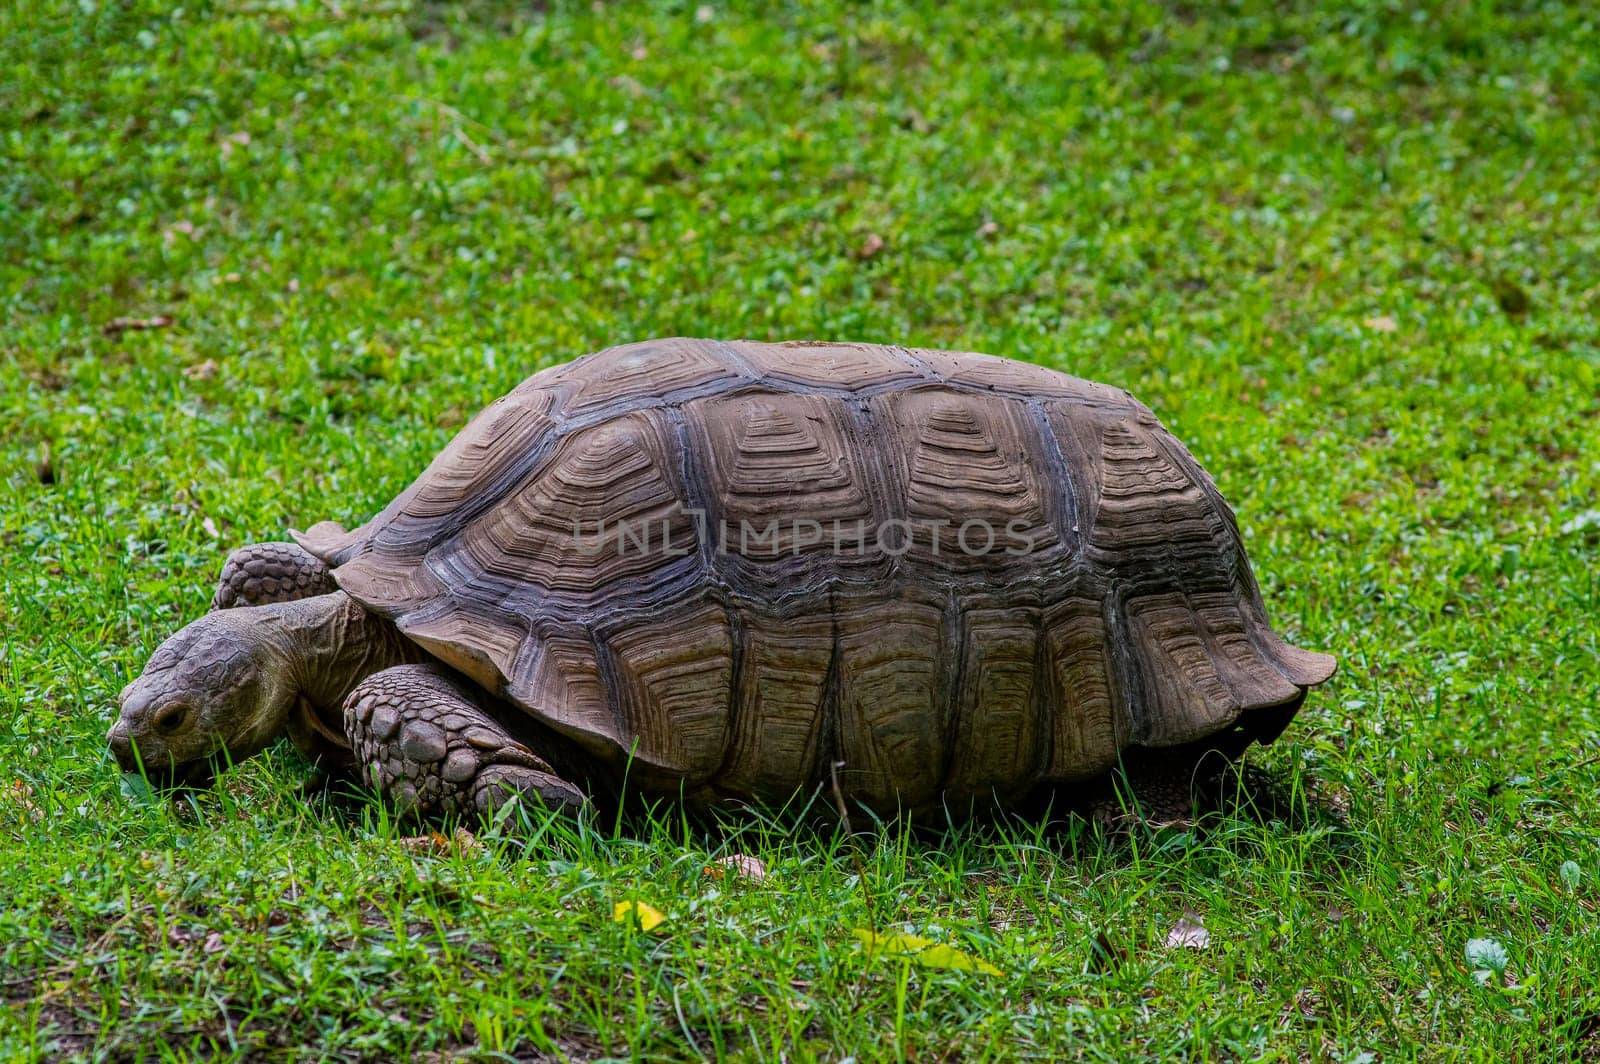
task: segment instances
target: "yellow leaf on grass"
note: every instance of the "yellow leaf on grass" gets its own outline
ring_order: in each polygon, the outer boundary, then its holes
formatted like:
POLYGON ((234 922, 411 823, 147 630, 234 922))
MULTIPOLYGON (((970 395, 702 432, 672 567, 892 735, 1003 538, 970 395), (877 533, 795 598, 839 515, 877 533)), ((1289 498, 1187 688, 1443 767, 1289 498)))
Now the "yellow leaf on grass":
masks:
POLYGON ((666 918, 660 911, 646 903, 634 900, 616 902, 614 909, 614 921, 632 923, 642 931, 649 932, 664 922, 666 918))
POLYGON ((852 933, 860 940, 869 956, 878 955, 908 960, 924 966, 980 972, 1000 977, 1004 973, 994 965, 952 947, 916 936, 897 932, 880 933, 857 927, 852 933))

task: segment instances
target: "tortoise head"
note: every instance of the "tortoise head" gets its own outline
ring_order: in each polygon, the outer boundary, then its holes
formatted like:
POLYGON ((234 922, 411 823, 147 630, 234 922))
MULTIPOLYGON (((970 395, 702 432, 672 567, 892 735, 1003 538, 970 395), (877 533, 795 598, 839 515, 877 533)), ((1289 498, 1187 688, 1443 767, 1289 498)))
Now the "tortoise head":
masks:
POLYGON ((272 626, 261 624, 255 608, 211 612, 168 638, 150 658, 141 675, 121 691, 119 717, 107 736, 112 751, 123 771, 136 772, 142 768, 154 780, 192 785, 207 784, 215 773, 214 759, 223 754, 236 763, 258 753, 284 731, 296 694, 286 661, 266 637, 272 626))

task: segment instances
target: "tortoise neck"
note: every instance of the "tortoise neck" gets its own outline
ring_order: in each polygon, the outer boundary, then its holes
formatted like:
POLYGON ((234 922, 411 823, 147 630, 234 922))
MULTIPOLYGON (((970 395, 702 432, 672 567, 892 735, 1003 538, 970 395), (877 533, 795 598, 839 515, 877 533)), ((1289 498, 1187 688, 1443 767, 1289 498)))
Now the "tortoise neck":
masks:
POLYGON ((325 770, 350 769, 352 757, 343 722, 343 705, 352 690, 367 677, 386 668, 421 659, 421 653, 387 620, 368 611, 341 591, 257 608, 262 635, 280 659, 292 693, 285 717, 286 731, 293 744, 325 770))
POLYGON ((342 591, 259 608, 266 614, 265 635, 282 657, 296 691, 326 719, 338 723, 344 700, 355 686, 371 674, 396 665, 421 660, 421 654, 389 621, 369 612, 342 591))

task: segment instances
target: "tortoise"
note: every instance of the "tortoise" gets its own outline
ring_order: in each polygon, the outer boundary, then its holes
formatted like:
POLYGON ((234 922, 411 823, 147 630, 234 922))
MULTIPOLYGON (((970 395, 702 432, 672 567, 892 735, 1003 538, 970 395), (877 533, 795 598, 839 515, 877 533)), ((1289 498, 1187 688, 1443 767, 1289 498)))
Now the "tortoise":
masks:
POLYGON ((232 553, 209 612, 165 641, 122 695, 109 742, 120 765, 179 783, 207 783, 220 760, 249 758, 283 734, 325 765, 350 767, 399 807, 416 813, 487 817, 512 798, 568 810, 625 790, 697 803, 781 803, 824 787, 882 816, 1017 805, 1047 789, 1102 777, 1132 751, 1271 742, 1336 660, 1288 645, 1272 631, 1231 510, 1191 453, 1127 392, 1027 363, 987 355, 862 344, 729 342, 675 338, 614 347, 537 373, 479 414, 383 512, 351 532, 331 522, 232 553))

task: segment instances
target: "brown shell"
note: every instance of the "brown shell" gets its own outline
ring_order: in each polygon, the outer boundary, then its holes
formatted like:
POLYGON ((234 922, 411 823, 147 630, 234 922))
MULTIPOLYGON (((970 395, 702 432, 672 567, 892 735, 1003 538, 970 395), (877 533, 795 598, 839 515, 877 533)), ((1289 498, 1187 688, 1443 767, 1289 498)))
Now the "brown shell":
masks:
POLYGON ((1220 732, 1255 710, 1281 721, 1335 668, 1334 658, 1286 646, 1271 630, 1231 512, 1187 450, 1127 393, 1032 365, 983 355, 865 345, 668 339, 616 347, 537 374, 482 412, 390 506, 353 533, 326 522, 297 538, 332 567, 341 587, 428 650, 648 787, 781 799, 824 778, 836 759, 847 795, 884 809, 1024 791, 1037 784, 1100 775, 1127 745, 1176 746, 1220 732), (979 525, 958 550, 959 527, 975 518, 1014 531, 985 552, 979 525), (596 549, 597 522, 636 530, 596 549), (640 527, 668 534, 648 548, 637 540, 640 527))

